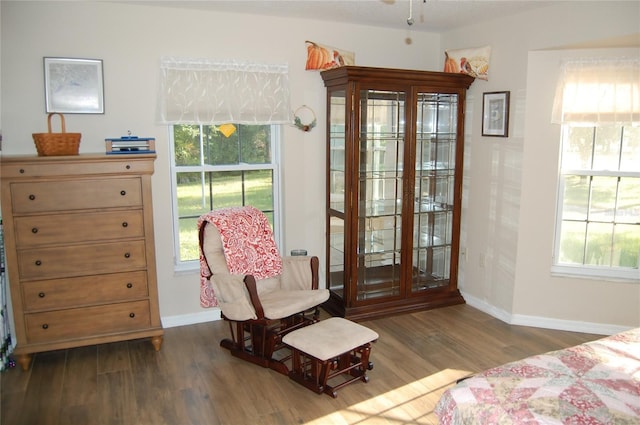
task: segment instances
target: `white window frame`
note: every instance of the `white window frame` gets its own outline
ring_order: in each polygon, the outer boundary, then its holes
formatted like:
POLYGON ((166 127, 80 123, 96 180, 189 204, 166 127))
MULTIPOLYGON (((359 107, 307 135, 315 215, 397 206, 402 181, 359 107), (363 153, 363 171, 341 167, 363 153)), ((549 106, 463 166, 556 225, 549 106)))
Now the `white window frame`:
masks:
POLYGON ((194 166, 176 166, 175 159, 175 150, 173 124, 168 126, 170 146, 170 164, 171 180, 172 214, 174 257, 174 270, 178 272, 183 271, 191 271, 199 269, 199 260, 180 261, 180 237, 179 215, 177 191, 177 173, 182 172, 199 172, 203 174, 208 172, 219 171, 273 170, 273 197, 274 209, 273 213, 274 227, 274 238, 277 245, 282 246, 281 195, 282 186, 280 181, 281 167, 280 149, 282 133, 280 125, 271 124, 271 136, 272 160, 270 164, 250 164, 242 163, 235 165, 219 165, 215 166, 204 164, 204 153, 202 147, 202 130, 200 134, 200 165, 194 166))
POLYGON ((583 169, 578 170, 562 168, 562 157, 563 147, 568 133, 569 125, 565 124, 562 127, 562 133, 560 147, 560 167, 558 175, 557 206, 556 210, 553 261, 551 269, 552 275, 559 276, 580 277, 590 279, 620 281, 630 281, 639 282, 640 278, 640 269, 605 266, 579 265, 562 264, 558 263, 559 255, 564 199, 564 175, 596 176, 619 177, 640 177, 640 171, 637 172, 583 169))

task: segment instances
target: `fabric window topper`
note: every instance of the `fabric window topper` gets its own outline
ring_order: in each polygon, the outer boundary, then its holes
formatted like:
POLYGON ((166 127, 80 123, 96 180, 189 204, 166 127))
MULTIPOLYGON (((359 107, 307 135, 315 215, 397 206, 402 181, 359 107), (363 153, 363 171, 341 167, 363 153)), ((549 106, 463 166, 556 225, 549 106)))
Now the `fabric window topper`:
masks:
POLYGON ((484 80, 488 80, 490 56, 491 54, 491 46, 482 46, 484 47, 450 50, 446 50, 445 55, 444 72, 453 73, 461 73, 466 74, 478 79, 484 80))

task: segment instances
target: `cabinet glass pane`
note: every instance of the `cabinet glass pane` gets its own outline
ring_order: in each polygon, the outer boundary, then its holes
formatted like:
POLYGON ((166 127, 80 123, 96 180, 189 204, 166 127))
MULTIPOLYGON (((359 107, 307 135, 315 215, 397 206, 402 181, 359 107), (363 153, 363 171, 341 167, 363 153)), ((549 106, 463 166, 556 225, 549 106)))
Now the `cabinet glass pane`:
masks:
POLYGON ((345 266, 344 261, 345 257, 344 250, 344 245, 345 241, 344 234, 344 220, 337 217, 330 217, 329 228, 329 288, 337 294, 342 297, 344 296, 344 274, 345 266))
POLYGON ((403 92, 364 90, 360 92, 360 127, 358 149, 359 166, 358 185, 358 233, 357 266, 358 273, 357 300, 363 300, 373 298, 400 294, 400 277, 402 190, 404 143, 404 132, 405 96, 403 92))
POLYGON ((335 91, 330 93, 330 110, 329 115, 330 130, 329 138, 330 150, 328 180, 329 178, 329 208, 344 212, 345 208, 345 143, 346 137, 345 128, 345 110, 346 104, 345 91, 335 91))
POLYGON ((417 107, 415 182, 413 245, 413 271, 412 292, 449 285, 453 218, 455 170, 456 160, 457 94, 419 93, 417 107))
POLYGON ((337 212, 343 213, 345 209, 345 174, 346 166, 345 151, 346 133, 345 118, 346 98, 344 89, 330 92, 329 119, 329 156, 328 173, 329 195, 329 227, 328 231, 329 245, 329 289, 343 298, 344 292, 345 248, 344 219, 333 215, 337 212))

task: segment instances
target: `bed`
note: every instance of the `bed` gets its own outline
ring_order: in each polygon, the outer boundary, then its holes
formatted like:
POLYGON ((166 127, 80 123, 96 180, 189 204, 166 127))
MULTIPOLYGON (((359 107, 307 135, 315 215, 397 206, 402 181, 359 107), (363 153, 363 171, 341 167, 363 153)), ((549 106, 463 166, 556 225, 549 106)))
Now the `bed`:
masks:
POLYGON ((640 328, 569 348, 531 357, 490 369, 461 381, 446 391, 437 403, 435 412, 441 425, 484 424, 496 425, 519 424, 609 424, 613 425, 640 424, 640 328))

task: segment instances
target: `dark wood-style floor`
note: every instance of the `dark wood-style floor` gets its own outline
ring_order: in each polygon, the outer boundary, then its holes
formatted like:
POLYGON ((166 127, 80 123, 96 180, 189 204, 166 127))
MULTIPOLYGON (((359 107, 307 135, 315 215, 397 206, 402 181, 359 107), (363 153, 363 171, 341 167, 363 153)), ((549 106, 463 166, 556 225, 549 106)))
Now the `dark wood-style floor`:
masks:
POLYGON ((29 372, 14 368, 2 373, 1 403, 1 423, 5 425, 50 424, 68 425, 113 424, 131 425, 250 424, 437 424, 433 409, 442 392, 461 377, 510 361, 596 339, 601 336, 508 325, 467 305, 445 308, 360 322, 376 331, 381 336, 373 346, 371 358, 374 364, 369 383, 356 382, 340 390, 337 399, 311 392, 283 375, 234 358, 217 344, 228 334, 228 324, 222 321, 167 329, 161 352, 154 352, 150 341, 131 341, 36 354, 29 372))

